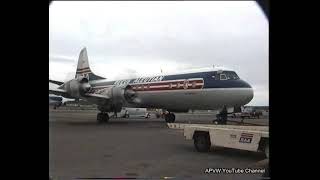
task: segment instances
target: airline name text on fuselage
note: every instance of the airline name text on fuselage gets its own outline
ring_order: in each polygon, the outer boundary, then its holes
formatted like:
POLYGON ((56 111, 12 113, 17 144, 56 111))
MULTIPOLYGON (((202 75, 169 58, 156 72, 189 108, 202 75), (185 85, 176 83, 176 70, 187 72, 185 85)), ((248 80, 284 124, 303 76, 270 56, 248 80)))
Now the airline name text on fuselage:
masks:
POLYGON ((154 82, 163 81, 161 80, 165 77, 163 76, 157 76, 153 77, 147 77, 134 79, 122 80, 116 81, 115 80, 114 85, 119 85, 132 84, 145 83, 150 82, 154 82))

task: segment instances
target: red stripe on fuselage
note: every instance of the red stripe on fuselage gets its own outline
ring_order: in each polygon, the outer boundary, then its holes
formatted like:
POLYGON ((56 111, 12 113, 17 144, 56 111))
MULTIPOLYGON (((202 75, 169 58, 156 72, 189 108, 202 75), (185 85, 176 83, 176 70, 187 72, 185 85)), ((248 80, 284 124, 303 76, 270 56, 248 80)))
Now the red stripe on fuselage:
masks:
POLYGON ((198 80, 182 81, 181 80, 177 81, 164 82, 137 84, 133 84, 131 85, 134 91, 151 91, 168 90, 172 90, 191 89, 202 89, 204 84, 203 81, 204 80, 198 80), (189 84, 184 84, 187 82, 189 84))
MULTIPOLYGON (((182 80, 177 80, 179 81, 170 81, 154 82, 147 82, 141 83, 131 84, 131 86, 140 85, 148 85, 148 84, 153 86, 162 85, 169 85, 170 83, 174 85, 175 84, 179 83, 183 83, 186 81, 182 80)), ((192 82, 199 83, 203 83, 203 80, 191 80, 187 82, 190 83, 194 83, 192 82)))
MULTIPOLYGON (((202 89, 204 85, 204 81, 202 80, 191 80, 187 81, 179 80, 178 81, 170 80, 171 81, 155 82, 150 82, 133 84, 129 84, 132 88, 132 90, 137 91, 149 91, 174 90, 178 90, 197 89, 202 89), (188 82, 187 86, 186 86, 185 82, 188 82), (171 88, 170 86, 171 83, 171 88), (178 88, 177 86, 178 84, 178 88)), ((94 89, 102 89, 110 87, 114 85, 109 85, 107 86, 100 86, 102 87, 96 86, 92 88, 94 89)))
POLYGON ((192 88, 194 87, 189 87, 186 89, 183 87, 175 88, 177 87, 171 88, 166 87, 162 88, 152 88, 146 89, 148 88, 142 89, 132 89, 135 91, 152 91, 167 90, 174 90, 172 91, 176 90, 180 90, 195 89, 200 89, 203 87, 201 86, 197 86, 199 87, 196 87, 192 88))

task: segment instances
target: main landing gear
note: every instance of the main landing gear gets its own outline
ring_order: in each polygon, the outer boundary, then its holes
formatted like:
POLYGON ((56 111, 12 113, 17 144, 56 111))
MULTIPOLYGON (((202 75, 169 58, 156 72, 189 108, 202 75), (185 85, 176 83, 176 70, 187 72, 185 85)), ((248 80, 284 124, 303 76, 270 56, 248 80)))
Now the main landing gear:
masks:
POLYGON ((97 114, 97 119, 98 123, 107 123, 109 120, 109 116, 107 112, 101 112, 97 114))
POLYGON ((175 119, 175 117, 174 113, 169 112, 165 114, 165 121, 168 123, 174 123, 175 119))

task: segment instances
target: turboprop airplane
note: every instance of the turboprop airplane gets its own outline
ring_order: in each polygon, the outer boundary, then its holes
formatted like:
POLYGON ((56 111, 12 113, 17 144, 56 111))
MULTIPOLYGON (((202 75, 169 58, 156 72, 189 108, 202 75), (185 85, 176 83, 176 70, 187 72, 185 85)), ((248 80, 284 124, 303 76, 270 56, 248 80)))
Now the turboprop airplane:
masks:
POLYGON ((49 93, 51 93, 69 98, 82 99, 97 105, 100 112, 97 115, 97 121, 101 123, 108 122, 109 118, 108 112, 120 112, 123 107, 146 108, 154 108, 166 110, 165 121, 171 123, 175 121, 175 116, 174 112, 188 112, 189 109, 206 110, 220 110, 224 108, 233 108, 242 106, 250 102, 253 97, 253 89, 248 83, 238 77, 235 71, 220 67, 213 67, 208 70, 196 71, 173 74, 164 74, 147 77, 141 77, 132 79, 116 80, 108 80, 102 77, 96 75, 90 70, 86 48, 83 48, 80 53, 75 78, 64 83, 56 81, 48 80, 51 82, 60 83, 60 87, 53 89, 49 89, 49 93))

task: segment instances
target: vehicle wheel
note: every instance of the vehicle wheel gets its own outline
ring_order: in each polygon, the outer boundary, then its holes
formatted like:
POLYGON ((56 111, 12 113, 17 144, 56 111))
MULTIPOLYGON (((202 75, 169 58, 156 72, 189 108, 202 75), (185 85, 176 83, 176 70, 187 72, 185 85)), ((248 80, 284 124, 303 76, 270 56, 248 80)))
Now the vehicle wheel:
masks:
POLYGON ((109 121, 109 117, 108 113, 98 113, 97 115, 97 119, 98 123, 107 123, 109 121))
POLYGON ((170 120, 170 114, 165 114, 164 116, 165 120, 167 123, 171 123, 170 120))
POLYGON ((261 176, 264 177, 267 178, 265 177, 270 177, 270 173, 269 164, 268 164, 265 170, 265 173, 261 176))
POLYGON ((175 121, 175 115, 173 113, 169 113, 165 115, 165 121, 168 123, 174 123, 175 121))
POLYGON ((103 113, 102 116, 102 120, 105 124, 106 123, 109 121, 109 117, 108 113, 103 113))
POLYGON ((97 115, 97 119, 98 123, 102 123, 103 121, 103 116, 102 118, 103 114, 102 113, 98 113, 97 115))
POLYGON ((211 146, 210 137, 208 133, 196 133, 194 137, 194 145, 197 151, 200 152, 207 152, 209 151, 211 146))
POLYGON ((173 123, 175 122, 175 115, 172 113, 170 113, 170 122, 173 123))
POLYGON ((148 112, 147 115, 145 117, 146 119, 150 118, 150 114, 148 112))

